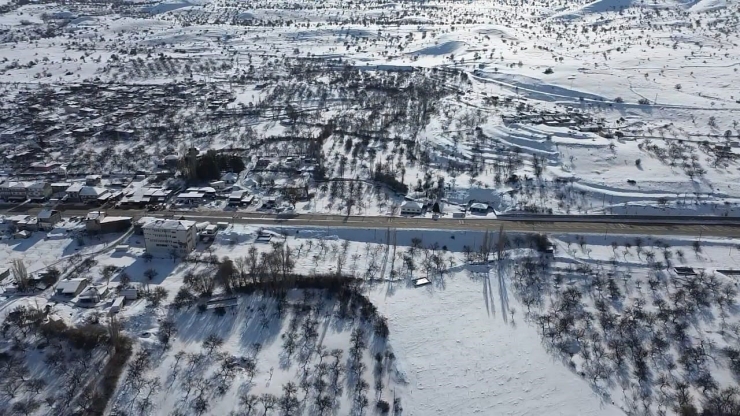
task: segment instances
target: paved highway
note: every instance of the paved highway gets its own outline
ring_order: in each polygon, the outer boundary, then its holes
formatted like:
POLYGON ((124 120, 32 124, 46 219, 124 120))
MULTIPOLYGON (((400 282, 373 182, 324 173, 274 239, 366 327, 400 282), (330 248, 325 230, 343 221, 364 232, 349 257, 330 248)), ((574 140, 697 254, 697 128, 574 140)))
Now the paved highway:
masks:
MULTIPOLYGON (((147 216, 162 218, 175 216, 197 221, 224 221, 242 224, 295 226, 293 227, 340 227, 370 229, 432 229, 484 231, 488 229, 495 230, 502 226, 508 231, 579 234, 619 234, 642 235, 665 235, 703 237, 713 236, 718 237, 740 237, 740 225, 710 225, 694 224, 676 225, 654 224, 627 224, 599 222, 596 216, 592 222, 572 222, 514 221, 468 217, 464 219, 442 218, 435 220, 427 218, 397 217, 350 216, 313 214, 296 215, 290 218, 283 218, 274 214, 221 211, 166 211, 148 212, 141 210, 114 210, 107 210, 108 215, 140 217, 147 216)), ((7 215, 18 214, 36 214, 41 208, 19 208, 3 212, 7 215)), ((89 210, 73 209, 64 211, 64 216, 85 216, 89 210)))

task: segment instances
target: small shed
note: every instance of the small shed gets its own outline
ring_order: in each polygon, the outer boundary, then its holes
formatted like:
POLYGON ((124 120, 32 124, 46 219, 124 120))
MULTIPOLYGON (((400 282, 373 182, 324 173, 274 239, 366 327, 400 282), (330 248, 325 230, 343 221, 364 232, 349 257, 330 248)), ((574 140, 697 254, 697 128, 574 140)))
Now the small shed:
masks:
POLYGON ((112 315, 118 313, 123 307, 125 303, 125 299, 127 299, 123 296, 118 296, 114 301, 111 307, 110 308, 109 313, 112 315))
POLYGON ((132 283, 125 287, 120 290, 120 296, 123 296, 127 300, 134 300, 138 299, 139 294, 141 291, 141 285, 134 283, 132 283))

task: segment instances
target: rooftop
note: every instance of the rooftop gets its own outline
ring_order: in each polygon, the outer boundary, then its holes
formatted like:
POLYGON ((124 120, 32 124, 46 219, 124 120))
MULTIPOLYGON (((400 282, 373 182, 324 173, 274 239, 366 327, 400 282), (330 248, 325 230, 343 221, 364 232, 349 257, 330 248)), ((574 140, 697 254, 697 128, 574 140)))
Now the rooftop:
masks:
POLYGON ((186 230, 195 227, 196 223, 193 221, 183 220, 179 220, 163 219, 149 222, 142 227, 144 229, 178 230, 186 230))

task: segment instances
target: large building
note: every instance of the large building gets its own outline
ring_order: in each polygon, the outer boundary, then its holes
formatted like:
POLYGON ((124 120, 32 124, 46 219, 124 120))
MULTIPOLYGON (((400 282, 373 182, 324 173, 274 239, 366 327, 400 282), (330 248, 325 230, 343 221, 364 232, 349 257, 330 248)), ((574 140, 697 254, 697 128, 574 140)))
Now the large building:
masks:
POLYGON ((155 220, 145 224, 142 228, 145 241, 146 250, 153 254, 163 254, 168 255, 173 252, 182 255, 190 253, 195 247, 197 237, 196 224, 194 221, 179 220, 155 220))

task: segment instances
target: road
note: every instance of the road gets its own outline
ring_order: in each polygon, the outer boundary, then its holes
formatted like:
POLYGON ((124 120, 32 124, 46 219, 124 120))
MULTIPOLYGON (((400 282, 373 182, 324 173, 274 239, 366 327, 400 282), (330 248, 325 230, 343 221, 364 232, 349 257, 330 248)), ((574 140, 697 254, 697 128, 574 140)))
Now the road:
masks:
MULTIPOLYGON (((506 231, 572 234, 619 234, 660 236, 664 235, 702 237, 740 237, 740 225, 680 224, 633 224, 598 222, 573 222, 515 221, 468 217, 464 219, 442 218, 435 220, 427 218, 399 217, 351 216, 312 214, 295 215, 291 218, 281 218, 273 214, 248 212, 214 211, 169 211, 147 212, 140 210, 107 210, 108 215, 137 217, 146 216, 161 218, 174 217, 197 221, 223 222, 275 226, 306 227, 340 227, 364 229, 420 229, 471 230, 477 231, 496 230, 503 225, 506 231)), ((41 209, 33 207, 7 211, 3 214, 35 214, 41 209)), ((74 209, 62 211, 65 216, 84 216, 91 210, 74 209)))

